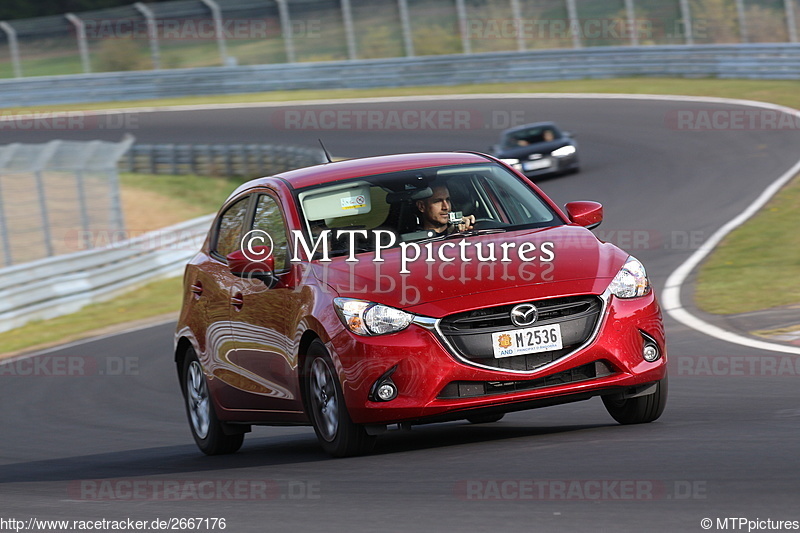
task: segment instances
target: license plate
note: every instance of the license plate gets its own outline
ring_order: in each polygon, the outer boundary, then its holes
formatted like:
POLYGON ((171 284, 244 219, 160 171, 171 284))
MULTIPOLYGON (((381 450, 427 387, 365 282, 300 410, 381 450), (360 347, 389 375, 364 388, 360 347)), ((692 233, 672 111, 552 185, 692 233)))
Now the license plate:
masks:
POLYGON ((558 350, 563 348, 560 324, 556 324, 492 333, 492 342, 494 357, 501 358, 547 351, 558 350))
POLYGON ((547 158, 543 159, 525 162, 523 164, 523 170, 528 171, 538 170, 540 169, 547 168, 551 166, 551 161, 547 158))

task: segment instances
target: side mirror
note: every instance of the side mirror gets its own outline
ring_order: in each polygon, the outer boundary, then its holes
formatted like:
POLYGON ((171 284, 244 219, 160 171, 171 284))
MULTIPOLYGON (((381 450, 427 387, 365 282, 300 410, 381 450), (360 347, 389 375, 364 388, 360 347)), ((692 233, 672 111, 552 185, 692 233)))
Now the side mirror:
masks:
POLYGON ((238 249, 231 253, 226 258, 228 263, 228 267, 231 273, 236 276, 249 279, 258 279, 264 282, 268 287, 272 287, 276 279, 274 275, 274 259, 269 246, 253 246, 246 255, 243 250, 238 249))
POLYGON ((577 136, 572 132, 566 131, 562 131, 562 135, 565 137, 570 138, 574 138, 577 136))
POLYGON ((603 208, 601 204, 593 201, 574 201, 566 204, 565 207, 567 214, 571 222, 587 228, 592 229, 600 225, 603 219, 603 208))

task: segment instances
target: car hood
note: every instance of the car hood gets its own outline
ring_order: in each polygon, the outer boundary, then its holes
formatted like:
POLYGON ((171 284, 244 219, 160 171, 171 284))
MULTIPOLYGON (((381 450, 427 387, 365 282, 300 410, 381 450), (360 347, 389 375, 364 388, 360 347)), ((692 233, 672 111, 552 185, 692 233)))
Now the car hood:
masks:
MULTIPOLYGON (((454 312, 529 300, 578 294, 602 294, 629 255, 613 245, 601 242, 586 228, 574 226, 559 226, 551 228, 472 236, 464 239, 452 238, 420 245, 421 258, 405 265, 409 273, 400 273, 403 267, 403 250, 399 247, 381 251, 382 262, 374 262, 375 253, 363 253, 356 256, 358 261, 348 262, 345 257, 337 257, 328 262, 315 261, 311 263, 315 277, 339 296, 373 301, 419 314, 438 318, 454 312), (534 243, 535 251, 524 254, 522 259, 518 252, 522 243, 534 243), (490 242, 495 246, 495 261, 478 261, 489 254, 490 242), (501 243, 506 243, 509 251, 504 262, 501 243), (450 263, 439 259, 440 252, 445 259, 455 258, 450 263), (429 253, 435 261, 426 261, 429 253), (551 250, 552 254, 539 251, 551 250)), ((408 248, 405 255, 413 257, 413 249, 408 248)))
POLYGON ((531 154, 537 153, 544 154, 549 154, 554 150, 572 143, 567 139, 560 139, 549 142, 536 143, 534 144, 518 147, 506 148, 503 149, 495 156, 501 159, 521 159, 525 158, 531 154))

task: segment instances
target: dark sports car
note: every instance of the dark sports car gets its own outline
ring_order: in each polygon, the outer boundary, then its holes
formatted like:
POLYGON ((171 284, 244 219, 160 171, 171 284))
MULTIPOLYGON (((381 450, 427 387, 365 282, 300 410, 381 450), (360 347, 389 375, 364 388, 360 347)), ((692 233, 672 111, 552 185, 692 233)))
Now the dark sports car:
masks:
POLYGON ((493 147, 494 155, 517 170, 529 177, 574 172, 579 170, 578 146, 570 133, 561 131, 553 122, 541 122, 528 124, 503 131, 499 144, 493 147))

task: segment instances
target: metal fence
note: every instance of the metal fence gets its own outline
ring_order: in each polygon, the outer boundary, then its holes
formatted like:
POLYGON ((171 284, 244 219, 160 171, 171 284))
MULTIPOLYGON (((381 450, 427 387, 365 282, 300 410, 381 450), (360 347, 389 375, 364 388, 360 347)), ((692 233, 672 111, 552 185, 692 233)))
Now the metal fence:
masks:
POLYGON ((208 215, 128 239, 100 248, 75 252, 67 255, 43 259, 0 269, 0 332, 19 327, 33 320, 45 320, 77 311, 87 304, 107 300, 132 288, 160 278, 180 275, 186 263, 197 251, 205 238, 214 215, 208 215))
POLYGON ((124 229, 118 182, 117 162, 133 143, 133 137, 127 137, 119 143, 54 141, 43 144, 26 144, 16 143, 0 147, 0 265, 9 265, 74 251, 80 248, 79 238, 82 233, 97 230, 112 232, 124 229))
POLYGON ((626 77, 642 76, 771 79, 800 79, 800 46, 791 44, 752 44, 748 45, 716 45, 629 47, 598 47, 575 50, 552 50, 421 57, 252 66, 248 67, 207 68, 45 77, 14 80, 0 80, 0 107, 27 106, 48 106, 59 104, 167 98, 186 96, 248 93, 279 90, 394 87, 626 77))
POLYGON ((179 0, 150 4, 136 3, 125 7, 31 19, 0 22, 0 77, 12 77, 140 70, 346 60, 580 47, 784 42, 797 43, 800 20, 800 0, 356 0, 179 0))
POLYGON ((264 145, 208 145, 174 144, 153 145, 135 144, 120 162, 120 170, 136 173, 182 175, 189 174, 211 176, 234 176, 250 178, 275 174, 289 170, 325 163, 326 159, 321 149, 311 149, 303 147, 264 145))

